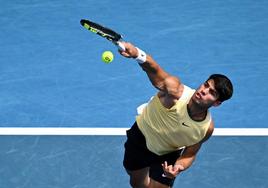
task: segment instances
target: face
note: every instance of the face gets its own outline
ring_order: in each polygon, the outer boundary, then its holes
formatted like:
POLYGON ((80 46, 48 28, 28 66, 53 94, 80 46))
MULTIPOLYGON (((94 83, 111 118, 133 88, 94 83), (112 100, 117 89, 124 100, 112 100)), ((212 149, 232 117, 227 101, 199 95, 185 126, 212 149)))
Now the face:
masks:
POLYGON ((204 107, 208 108, 212 106, 218 106, 221 102, 217 100, 219 96, 216 90, 214 85, 214 81, 212 80, 208 80, 199 87, 194 94, 192 98, 192 101, 197 104, 203 107, 204 107))

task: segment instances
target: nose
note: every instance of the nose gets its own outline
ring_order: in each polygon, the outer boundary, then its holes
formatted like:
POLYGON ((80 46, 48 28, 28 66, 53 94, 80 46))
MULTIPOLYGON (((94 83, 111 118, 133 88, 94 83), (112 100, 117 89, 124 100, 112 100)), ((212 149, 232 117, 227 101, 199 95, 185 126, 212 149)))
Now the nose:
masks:
POLYGON ((208 89, 206 88, 204 89, 202 89, 200 93, 204 96, 205 95, 208 93, 208 89))

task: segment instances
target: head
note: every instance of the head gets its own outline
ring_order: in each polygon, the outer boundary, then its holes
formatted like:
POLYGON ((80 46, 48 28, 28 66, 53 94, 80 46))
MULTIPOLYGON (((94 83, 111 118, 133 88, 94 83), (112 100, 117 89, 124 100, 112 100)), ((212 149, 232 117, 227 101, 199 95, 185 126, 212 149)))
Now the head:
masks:
POLYGON ((214 82, 214 86, 219 96, 217 100, 221 102, 222 102, 231 98, 233 93, 233 86, 229 78, 224 75, 218 74, 213 74, 207 79, 209 80, 213 80, 214 82))
POLYGON ((201 85, 196 91, 193 97, 194 101, 206 107, 215 106, 219 106, 222 102, 227 100, 230 99, 233 93, 233 86, 231 82, 225 75, 217 74, 212 74, 206 81, 206 82, 201 85))

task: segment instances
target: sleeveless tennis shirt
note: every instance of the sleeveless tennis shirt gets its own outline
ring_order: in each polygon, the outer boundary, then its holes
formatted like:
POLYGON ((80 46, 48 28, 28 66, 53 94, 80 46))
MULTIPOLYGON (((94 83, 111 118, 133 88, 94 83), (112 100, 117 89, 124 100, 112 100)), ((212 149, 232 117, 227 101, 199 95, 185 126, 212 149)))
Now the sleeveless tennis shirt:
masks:
POLYGON ((172 152, 181 148, 193 145, 199 142, 204 138, 209 127, 211 122, 211 116, 209 112, 207 114, 205 120, 198 122, 191 119, 188 113, 187 109, 187 105, 192 95, 194 94, 195 90, 188 87, 184 85, 183 93, 180 99, 176 102, 174 106, 169 109, 165 108, 160 101, 159 97, 157 95, 152 98, 144 108, 141 113, 136 118, 137 124, 140 130, 143 134, 145 136, 147 148, 152 152, 158 155, 163 155, 172 152))

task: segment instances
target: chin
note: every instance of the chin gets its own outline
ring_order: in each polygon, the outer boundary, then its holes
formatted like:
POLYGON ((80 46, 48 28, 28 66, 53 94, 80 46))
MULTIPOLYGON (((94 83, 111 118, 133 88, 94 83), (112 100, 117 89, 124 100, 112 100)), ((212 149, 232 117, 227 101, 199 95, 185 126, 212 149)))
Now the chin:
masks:
POLYGON ((195 98, 193 98, 192 101, 196 104, 201 104, 201 101, 199 99, 195 98))

